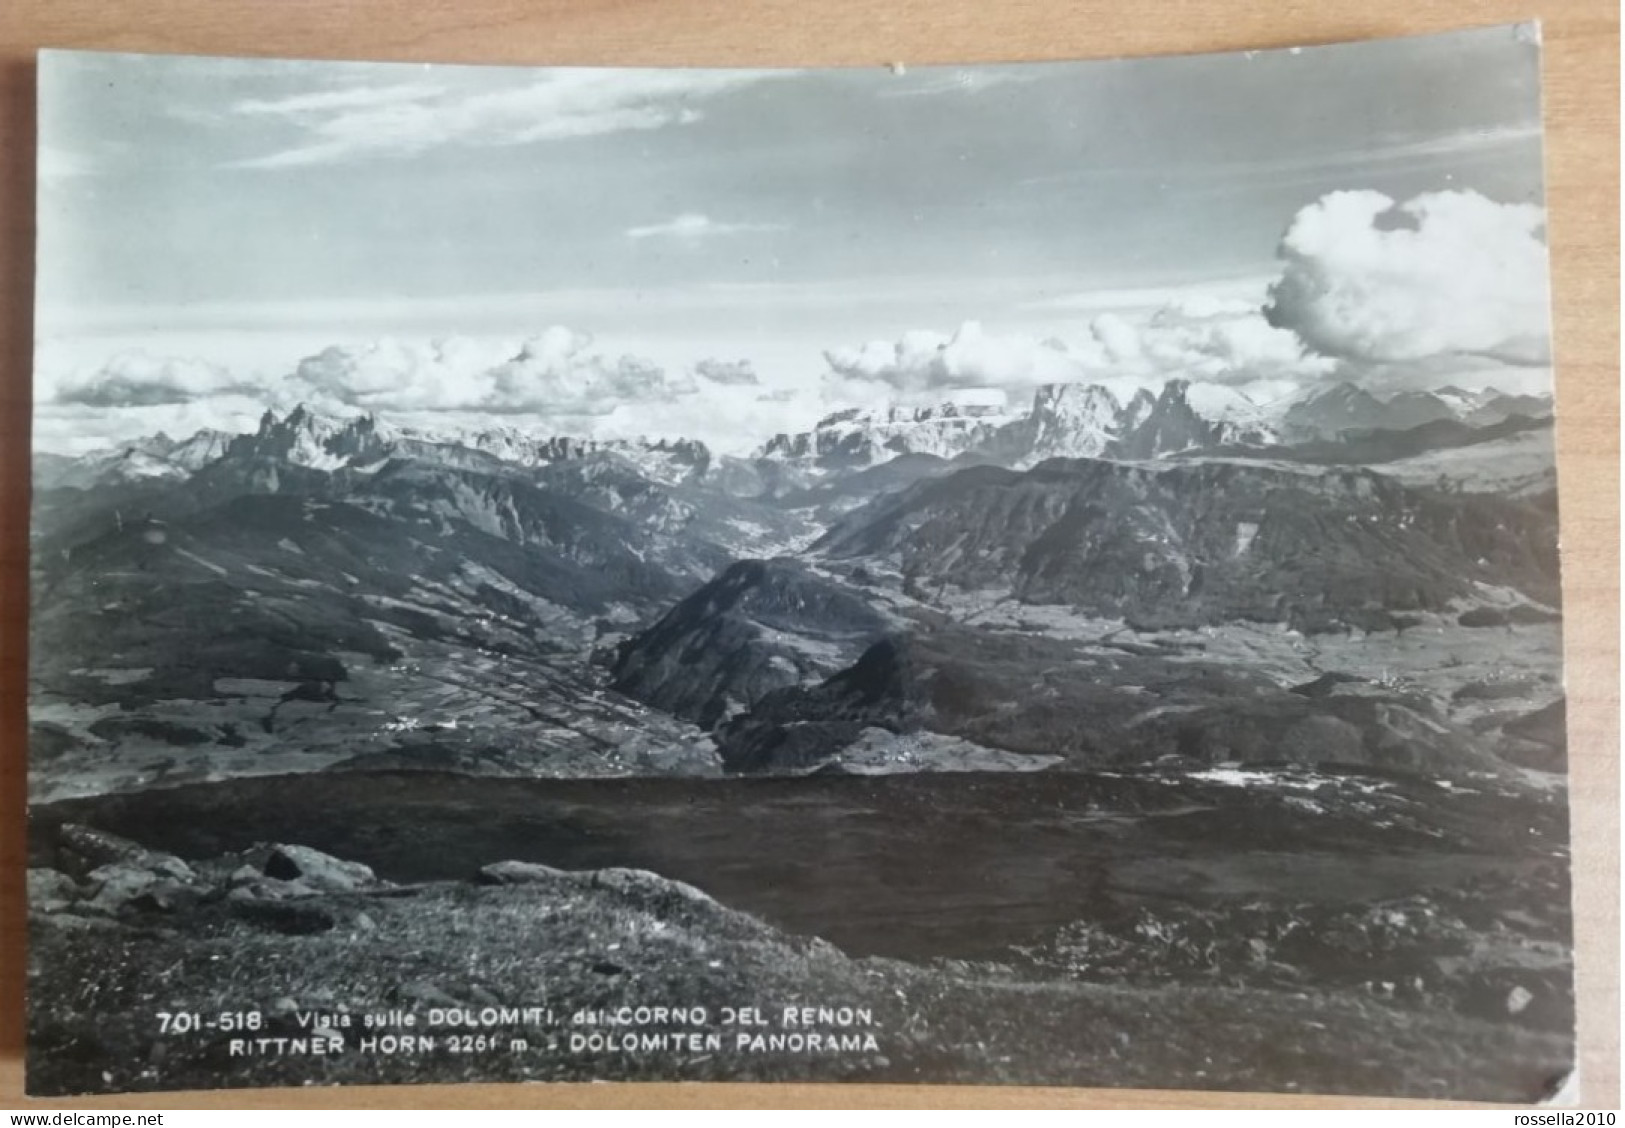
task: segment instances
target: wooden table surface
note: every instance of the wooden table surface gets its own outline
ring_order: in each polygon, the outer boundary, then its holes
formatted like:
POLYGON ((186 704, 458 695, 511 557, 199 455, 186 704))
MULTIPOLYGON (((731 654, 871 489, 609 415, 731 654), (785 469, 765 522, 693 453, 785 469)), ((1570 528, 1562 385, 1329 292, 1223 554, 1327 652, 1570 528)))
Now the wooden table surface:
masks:
MULTIPOLYGON (((1619 567, 1619 9, 1613 0, 1548 0, 1538 7, 1500 0, 1368 0, 1358 5, 1192 0, 1133 6, 1110 0, 542 0, 463 0, 456 2, 325 0, 0 0, 0 799, 0 1107, 20 1105, 23 1020, 26 569, 33 248, 35 50, 43 46, 161 52, 515 64, 728 65, 819 65, 1039 60, 1272 47, 1430 32, 1539 18, 1544 30, 1550 242, 1554 263, 1560 478, 1574 820, 1582 1095, 1587 1108, 1619 1104, 1619 567)), ((1406 1105, 1402 1102, 1114 1090, 684 1085, 512 1086, 507 1085, 235 1091, 34 1102, 42 1106, 163 1107, 907 1106, 1196 1107, 1406 1105)))

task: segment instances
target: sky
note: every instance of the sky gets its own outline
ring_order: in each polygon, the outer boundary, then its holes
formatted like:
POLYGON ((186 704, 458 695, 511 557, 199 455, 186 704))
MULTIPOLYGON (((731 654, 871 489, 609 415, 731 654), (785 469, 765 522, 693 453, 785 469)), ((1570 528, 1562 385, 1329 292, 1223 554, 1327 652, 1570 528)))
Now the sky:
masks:
POLYGON ((1225 382, 1267 399, 1331 377, 1395 387, 1447 382, 1535 389, 1549 382, 1537 34, 1509 28, 1313 49, 1066 64, 800 71, 543 69, 237 60, 49 51, 41 54, 36 445, 73 451, 163 428, 242 427, 266 406, 300 401, 428 419, 504 415, 533 427, 601 434, 686 427, 723 446, 758 442, 775 428, 804 426, 833 404, 910 401, 987 388, 1016 400, 1052 378, 1156 382, 1177 374, 1225 382))

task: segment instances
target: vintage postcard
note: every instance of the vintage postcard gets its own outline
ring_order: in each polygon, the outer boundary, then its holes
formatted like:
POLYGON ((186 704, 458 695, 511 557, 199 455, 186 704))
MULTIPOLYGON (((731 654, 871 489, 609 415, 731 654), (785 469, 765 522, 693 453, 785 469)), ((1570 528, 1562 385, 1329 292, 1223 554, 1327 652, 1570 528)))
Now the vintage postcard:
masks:
POLYGON ((1563 1088, 1574 1061, 1568 802, 1537 28, 1523 26, 1330 47, 1104 62, 816 70, 540 69, 42 53, 31 641, 28 1089, 37 1094, 372 1082, 649 1080, 848 1081, 1227 1089, 1538 1101, 1563 1088))

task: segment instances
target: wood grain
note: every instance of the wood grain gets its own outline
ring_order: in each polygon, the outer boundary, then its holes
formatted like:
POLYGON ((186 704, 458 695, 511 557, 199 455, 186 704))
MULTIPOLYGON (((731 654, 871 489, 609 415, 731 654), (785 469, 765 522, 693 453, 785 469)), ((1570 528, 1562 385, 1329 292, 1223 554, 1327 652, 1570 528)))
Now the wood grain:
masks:
MULTIPOLYGON (((1502 0, 1374 0, 1345 8, 1296 0, 1266 6, 1234 0, 1179 0, 1135 7, 1106 0, 894 0, 823 0, 473 0, 435 5, 407 0, 148 0, 140 5, 99 0, 6 0, 0 7, 0 528, 0 953, 0 1106, 21 1105, 28 459, 32 308, 34 155, 34 51, 43 46, 182 53, 530 64, 862 65, 1083 58, 1267 47, 1413 34, 1541 17, 1544 31, 1549 203, 1558 366, 1558 426, 1571 738, 1583 1102, 1590 1108, 1619 1105, 1619 147, 1619 8, 1610 0, 1549 0, 1539 12, 1502 0)), ((694 1085, 482 1086, 268 1090, 31 1102, 42 1106, 123 1107, 795 1107, 1407 1107, 1426 1103, 1116 1090, 694 1085)))

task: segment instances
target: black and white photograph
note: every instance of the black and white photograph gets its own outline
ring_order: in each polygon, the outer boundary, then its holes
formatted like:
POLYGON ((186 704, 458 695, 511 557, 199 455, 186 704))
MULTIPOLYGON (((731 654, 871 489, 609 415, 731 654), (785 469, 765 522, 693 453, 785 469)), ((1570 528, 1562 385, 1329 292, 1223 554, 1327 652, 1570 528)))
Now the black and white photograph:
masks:
POLYGON ((27 1090, 37 1095, 375 1083, 709 1081, 1128 1087, 1533 1102, 1568 1099, 1575 1053, 1568 775, 1538 25, 1524 24, 1368 43, 1103 61, 751 70, 427 65, 41 51, 30 601, 27 1090))

